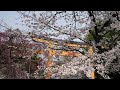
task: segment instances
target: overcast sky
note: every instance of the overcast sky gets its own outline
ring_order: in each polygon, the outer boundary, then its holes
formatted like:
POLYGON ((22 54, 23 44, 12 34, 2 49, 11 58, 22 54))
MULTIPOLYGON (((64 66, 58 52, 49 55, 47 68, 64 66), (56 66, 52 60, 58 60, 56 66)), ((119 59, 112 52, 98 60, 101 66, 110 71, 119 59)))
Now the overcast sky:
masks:
MULTIPOLYGON (((6 23, 11 27, 15 29, 19 28, 21 30, 24 32, 30 31, 28 27, 27 26, 23 26, 21 20, 20 15, 15 11, 0 11, 0 24, 2 19, 5 23, 6 23)), ((57 38, 63 39, 67 39, 67 37, 63 35, 61 35, 57 38)), ((0 31, 2 31, 1 27, 0 26, 0 31)), ((75 41, 79 41, 81 40, 77 40, 75 41)), ((62 24, 63 24, 63 23, 61 20, 62 24)), ((82 28, 82 25, 81 26, 82 28)))
MULTIPOLYGON (((25 26, 22 26, 22 23, 20 17, 19 19, 20 15, 15 11, 0 11, 0 23, 2 19, 5 23, 6 23, 11 27, 15 29, 18 28, 23 31, 27 30, 26 31, 29 29, 25 26)), ((0 30, 2 30, 1 28, 0 30)))

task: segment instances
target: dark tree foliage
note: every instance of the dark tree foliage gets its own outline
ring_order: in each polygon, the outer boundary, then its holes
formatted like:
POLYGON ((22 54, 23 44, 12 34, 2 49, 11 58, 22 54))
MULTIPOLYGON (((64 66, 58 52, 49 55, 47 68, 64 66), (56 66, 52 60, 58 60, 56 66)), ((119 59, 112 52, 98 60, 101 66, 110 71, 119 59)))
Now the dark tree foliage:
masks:
POLYGON ((30 78, 27 75, 27 73, 30 74, 37 70, 37 67, 39 64, 37 60, 33 60, 35 59, 30 57, 33 57, 33 53, 34 53, 33 47, 35 47, 34 44, 30 43, 30 41, 28 41, 26 36, 22 34, 19 30, 7 30, 4 32, 0 32, 0 59, 1 71, 3 71, 3 75, 4 74, 7 76, 4 78, 11 78, 18 79, 22 78, 22 79, 26 78, 30 78), (1 69, 5 68, 5 70, 3 70, 1 69))

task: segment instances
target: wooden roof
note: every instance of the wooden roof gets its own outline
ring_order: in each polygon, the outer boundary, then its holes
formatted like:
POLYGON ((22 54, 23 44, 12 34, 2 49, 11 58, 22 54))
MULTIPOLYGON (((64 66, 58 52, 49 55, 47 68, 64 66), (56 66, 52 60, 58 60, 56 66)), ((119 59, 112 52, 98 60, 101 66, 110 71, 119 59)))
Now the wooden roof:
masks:
POLYGON ((52 38, 47 37, 40 35, 38 36, 30 36, 33 38, 43 39, 49 41, 60 43, 75 44, 78 45, 89 45, 83 42, 78 42, 65 40, 52 38))

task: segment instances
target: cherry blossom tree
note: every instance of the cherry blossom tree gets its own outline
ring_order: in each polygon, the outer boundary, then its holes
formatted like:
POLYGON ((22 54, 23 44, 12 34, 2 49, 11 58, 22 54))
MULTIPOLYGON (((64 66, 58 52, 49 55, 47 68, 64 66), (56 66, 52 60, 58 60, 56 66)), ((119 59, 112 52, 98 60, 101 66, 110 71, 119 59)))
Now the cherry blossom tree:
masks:
MULTIPOLYGON (((116 72, 119 72, 119 63, 117 63, 117 67, 115 66, 117 61, 119 61, 119 56, 117 56, 119 53, 119 44, 117 43, 120 39, 120 22, 119 16, 120 18, 120 12, 118 11, 28 11, 22 12, 24 11, 19 11, 20 14, 23 19, 23 23, 28 26, 28 27, 33 29, 32 35, 33 34, 37 34, 42 35, 42 34, 46 36, 47 37, 54 36, 65 35, 69 36, 69 40, 73 40, 73 39, 77 38, 86 43, 89 45, 94 47, 94 54, 92 58, 90 58, 91 60, 94 64, 95 68, 95 72, 99 73, 103 78, 114 78, 110 75, 115 74, 112 76, 118 75, 120 74, 116 72), (88 32, 92 35, 93 40, 91 41, 87 40, 89 41, 84 40, 82 37, 83 34, 87 34, 85 33, 88 32), (109 33, 114 31, 114 32, 118 32, 111 36, 110 35, 109 33), (115 61, 115 65, 112 64, 112 61, 115 61), (102 72, 101 73, 101 68, 105 70, 102 72), (111 37, 109 39, 106 35, 110 36, 111 37), (112 67, 115 69, 110 69, 110 67, 112 67), (117 53, 116 55, 114 51, 118 52, 117 53), (103 48, 103 42, 105 46, 103 48), (84 24, 84 27, 80 27, 83 26, 84 24), (109 73, 113 72, 112 73, 112 74, 109 73), (102 68, 101 66, 102 64, 102 68)), ((86 53, 86 57, 90 57, 87 55, 86 53)), ((69 47, 66 48, 69 49, 69 47)))
POLYGON ((9 29, 4 32, 0 32, 0 62, 1 66, 2 66, 4 67, 0 70, 2 71, 3 68, 5 68, 5 70, 3 70, 5 76, 7 77, 4 77, 10 79, 8 78, 21 79, 19 78, 25 79, 30 78, 30 75, 35 72, 38 68, 37 66, 39 66, 39 63, 38 58, 36 62, 33 58, 31 58, 34 54, 34 48, 32 47, 35 47, 36 49, 36 46, 33 46, 37 44, 30 43, 30 42, 27 37, 26 35, 22 34, 22 33, 19 29, 13 30, 9 29))

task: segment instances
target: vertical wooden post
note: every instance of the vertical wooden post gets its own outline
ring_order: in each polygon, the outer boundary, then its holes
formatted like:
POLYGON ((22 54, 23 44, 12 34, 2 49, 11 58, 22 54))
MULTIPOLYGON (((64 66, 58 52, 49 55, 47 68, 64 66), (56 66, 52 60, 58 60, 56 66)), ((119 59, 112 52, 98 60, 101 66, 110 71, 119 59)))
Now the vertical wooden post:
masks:
POLYGON ((92 56, 93 54, 93 47, 91 45, 88 50, 89 55, 92 56))
MULTIPOLYGON (((48 53, 49 51, 48 57, 48 61, 46 63, 46 68, 50 67, 51 63, 52 65, 52 60, 53 52, 51 48, 53 48, 53 43, 50 43, 49 46, 48 53)), ((46 75, 45 79, 49 79, 51 75, 51 73, 48 69, 47 76, 46 75)))
POLYGON ((96 72, 92 71, 91 76, 92 79, 95 79, 95 73, 96 72))
MULTIPOLYGON (((88 50, 89 55, 92 56, 93 54, 93 47, 91 45, 88 50)), ((95 73, 96 72, 92 71, 91 76, 92 79, 95 79, 95 73)), ((93 65, 92 66, 93 68, 93 65)))

